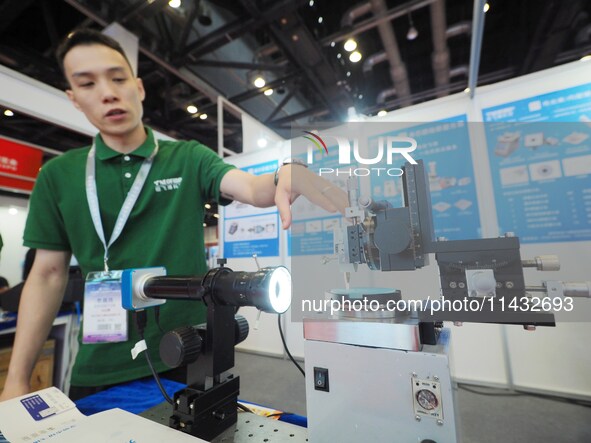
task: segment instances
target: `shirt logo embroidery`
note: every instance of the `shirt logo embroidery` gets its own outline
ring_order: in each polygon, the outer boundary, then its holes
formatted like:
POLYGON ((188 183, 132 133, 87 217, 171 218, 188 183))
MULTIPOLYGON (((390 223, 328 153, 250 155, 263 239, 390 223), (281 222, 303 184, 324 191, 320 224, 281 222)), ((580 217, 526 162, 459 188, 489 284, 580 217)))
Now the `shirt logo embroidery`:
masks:
POLYGON ((158 180, 154 181, 155 189, 156 192, 169 191, 179 189, 182 181, 182 177, 177 177, 175 178, 171 178, 158 180))

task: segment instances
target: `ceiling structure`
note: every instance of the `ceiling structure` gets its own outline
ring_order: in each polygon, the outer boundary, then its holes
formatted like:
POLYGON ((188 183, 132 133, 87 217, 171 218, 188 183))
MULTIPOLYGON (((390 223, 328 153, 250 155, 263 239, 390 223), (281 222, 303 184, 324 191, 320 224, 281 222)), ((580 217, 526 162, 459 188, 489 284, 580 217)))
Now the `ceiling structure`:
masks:
MULTIPOLYGON (((213 147, 217 147, 216 96, 221 95, 287 138, 292 125, 309 125, 318 122, 344 122, 351 112, 373 116, 380 110, 392 110, 464 90, 468 83, 474 1, 470 0, 340 0, 181 0, 178 8, 171 7, 168 0, 4 0, 0 5, 0 64, 63 90, 65 84, 54 57, 56 45, 72 30, 84 27, 100 29, 116 21, 140 38, 139 70, 146 89, 145 122, 174 138, 197 139, 213 147), (351 62, 343 45, 348 37, 354 37, 362 57, 358 63, 351 62), (250 81, 257 70, 266 78, 266 86, 257 89, 250 81), (411 26, 419 33, 413 40, 408 39, 411 26), (198 107, 198 113, 188 114, 187 105, 198 107), (273 90, 273 95, 263 95, 268 88, 273 90)), ((591 2, 584 0, 490 0, 485 20, 478 80, 478 85, 496 82, 575 60, 591 52, 591 2)), ((87 138, 21 115, 8 118, 0 114, 0 133, 63 151, 87 143, 87 138)), ((224 118, 225 142, 232 151, 241 152, 242 138, 239 119, 229 112, 224 118)))

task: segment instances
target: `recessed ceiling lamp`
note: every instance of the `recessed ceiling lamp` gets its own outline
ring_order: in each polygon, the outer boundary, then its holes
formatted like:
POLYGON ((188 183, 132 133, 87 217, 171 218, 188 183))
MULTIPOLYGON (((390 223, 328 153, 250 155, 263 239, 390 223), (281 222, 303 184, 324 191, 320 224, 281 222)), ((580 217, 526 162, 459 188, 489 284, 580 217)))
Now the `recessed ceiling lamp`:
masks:
POLYGON ((485 13, 489 11, 490 10, 490 6, 489 3, 485 3, 485 4, 483 8, 483 12, 485 13))
POLYGON ((199 117, 202 121, 203 120, 207 119, 208 115, 206 113, 202 113, 199 117))
POLYGON ((181 0, 170 0, 168 3, 170 7, 175 8, 179 8, 181 5, 181 0))
POLYGON ((257 71, 252 74, 252 82, 255 87, 260 88, 264 87, 266 83, 265 79, 260 71, 257 71))
POLYGON ((8 117, 10 117, 14 116, 14 112, 8 109, 7 108, 4 112, 4 115, 8 117))
POLYGON ((377 116, 381 117, 387 115, 387 111, 385 110, 380 110, 377 114, 377 116))
POLYGON ((344 44, 344 48, 347 52, 351 52, 355 50, 357 47, 357 42, 352 38, 348 38, 344 44))
POLYGON ((269 96, 273 94, 273 92, 274 92, 272 88, 271 88, 264 90, 264 94, 265 96, 269 96))
POLYGON ((193 114, 197 113, 198 112, 198 108, 196 106, 192 105, 188 105, 186 109, 188 113, 193 114))
POLYGON ((355 51, 350 54, 349 59, 351 62, 355 63, 359 62, 362 58, 362 54, 359 51, 355 51))

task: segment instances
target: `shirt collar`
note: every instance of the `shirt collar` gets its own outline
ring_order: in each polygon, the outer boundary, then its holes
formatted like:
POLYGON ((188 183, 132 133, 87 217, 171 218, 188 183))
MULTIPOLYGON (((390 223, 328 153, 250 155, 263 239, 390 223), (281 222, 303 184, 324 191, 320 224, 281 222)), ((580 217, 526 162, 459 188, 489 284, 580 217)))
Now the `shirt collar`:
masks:
MULTIPOLYGON (((150 127, 145 126, 147 137, 143 144, 141 145, 133 151, 128 154, 130 155, 145 158, 149 157, 153 151, 155 146, 155 141, 153 133, 150 127)), ((105 144, 100 133, 95 137, 96 153, 97 160, 108 160, 116 157, 122 155, 121 153, 112 149, 105 144)))

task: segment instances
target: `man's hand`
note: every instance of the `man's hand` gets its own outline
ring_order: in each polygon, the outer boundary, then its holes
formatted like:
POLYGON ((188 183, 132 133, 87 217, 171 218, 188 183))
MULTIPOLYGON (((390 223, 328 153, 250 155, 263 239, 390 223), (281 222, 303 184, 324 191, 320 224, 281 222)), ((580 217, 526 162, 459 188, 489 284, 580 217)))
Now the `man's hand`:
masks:
POLYGON ((292 216, 290 206, 300 195, 305 197, 314 204, 332 213, 339 212, 344 215, 345 209, 349 204, 347 194, 337 186, 317 175, 304 166, 296 164, 290 164, 280 167, 277 186, 275 193, 275 203, 278 208, 283 228, 287 229, 291 226, 292 216))
POLYGON ((0 395, 0 402, 4 401, 27 394, 31 391, 31 387, 29 383, 25 383, 21 384, 17 382, 7 383, 4 387, 4 389, 0 395))
POLYGON ((281 167, 279 171, 277 186, 273 183, 274 175, 270 174, 255 176, 237 169, 232 170, 225 174, 220 185, 220 192, 222 196, 258 207, 268 207, 276 205, 280 215, 284 229, 288 229, 291 224, 292 216, 290 206, 301 194, 314 204, 330 212, 340 212, 344 215, 345 209, 348 205, 348 198, 346 193, 342 190, 303 166, 294 164, 288 164, 281 167))

